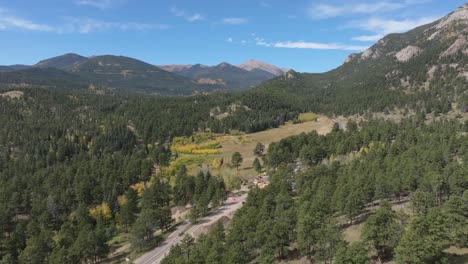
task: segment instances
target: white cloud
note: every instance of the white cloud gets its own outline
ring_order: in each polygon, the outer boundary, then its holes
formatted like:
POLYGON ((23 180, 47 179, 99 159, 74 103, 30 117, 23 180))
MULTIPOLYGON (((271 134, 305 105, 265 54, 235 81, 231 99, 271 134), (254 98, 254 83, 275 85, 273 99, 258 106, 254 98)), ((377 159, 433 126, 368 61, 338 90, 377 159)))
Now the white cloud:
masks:
POLYGON ((186 18, 188 20, 186 21, 192 22, 202 20, 204 19, 203 16, 202 16, 199 14, 195 14, 186 18))
POLYGON ((233 40, 230 36, 227 40, 227 42, 228 42, 232 43, 233 41, 233 40))
POLYGON ((114 3, 114 1, 112 0, 79 0, 76 2, 79 6, 80 5, 90 6, 102 9, 106 9, 111 7, 114 3))
POLYGON ((181 10, 174 6, 174 7, 171 8, 171 12, 174 16, 181 17, 188 21, 189 22, 193 22, 202 20, 206 20, 205 19, 201 14, 197 13, 191 14, 183 10, 181 10))
POLYGON ((313 19, 323 19, 336 17, 340 16, 344 16, 360 14, 371 14, 387 12, 403 8, 410 5, 421 3, 427 0, 406 0, 404 1, 393 2, 387 1, 377 1, 370 3, 358 3, 346 5, 337 5, 323 4, 313 5, 308 8, 306 12, 309 17, 313 19))
POLYGON ((377 18, 371 18, 365 21, 351 24, 350 27, 358 28, 363 29, 368 31, 377 32, 382 35, 393 33, 398 33, 405 32, 416 27, 435 21, 439 17, 423 17, 418 19, 413 19, 397 20, 377 18))
POLYGON ((375 33, 371 35, 364 35, 353 37, 352 40, 358 41, 369 42, 373 42, 378 40, 382 38, 386 35, 392 33, 402 33, 410 30, 419 26, 427 24, 432 22, 438 19, 440 17, 424 17, 416 19, 393 20, 391 19, 375 18, 375 17, 363 21, 350 23, 346 28, 355 28, 375 33))
POLYGON ((9 13, 8 10, 0 8, 0 30, 17 29, 32 31, 36 31, 49 32, 54 31, 54 28, 48 25, 34 22, 26 19, 20 18, 14 15, 9 13))
POLYGON ((67 25, 59 30, 63 33, 71 33, 76 32, 84 34, 95 32, 100 32, 112 30, 131 31, 144 31, 166 29, 170 26, 163 24, 152 24, 133 22, 110 22, 98 20, 87 18, 76 18, 70 17, 65 19, 68 21, 67 25))
POLYGON ((34 23, 34 22, 27 20, 15 17, 9 16, 5 16, 7 17, 1 17, 0 20, 1 27, 4 29, 11 28, 15 28, 33 31, 42 31, 47 32, 54 31, 53 27, 43 24, 34 23))
POLYGON ((365 35, 353 37, 352 40, 366 42, 373 42, 378 40, 382 38, 384 36, 380 34, 376 34, 374 35, 365 35))
POLYGON ((306 49, 329 50, 337 50, 358 51, 362 51, 368 48, 368 46, 364 46, 346 45, 338 43, 321 43, 313 42, 297 41, 275 42, 266 42, 264 39, 258 38, 255 39, 257 46, 261 46, 279 48, 302 49, 306 49))
POLYGON ((78 33, 85 34, 95 32, 100 32, 113 30, 128 31, 144 31, 164 29, 168 28, 170 26, 163 24, 153 24, 133 22, 113 22, 103 21, 89 18, 85 18, 63 17, 64 21, 59 25, 52 25, 42 24, 18 17, 12 14, 7 10, 0 8, 0 30, 22 30, 42 32, 61 33, 78 33))
POLYGON ((248 22, 248 20, 247 18, 235 17, 231 17, 229 18, 225 18, 221 21, 225 24, 236 25, 244 24, 248 22))

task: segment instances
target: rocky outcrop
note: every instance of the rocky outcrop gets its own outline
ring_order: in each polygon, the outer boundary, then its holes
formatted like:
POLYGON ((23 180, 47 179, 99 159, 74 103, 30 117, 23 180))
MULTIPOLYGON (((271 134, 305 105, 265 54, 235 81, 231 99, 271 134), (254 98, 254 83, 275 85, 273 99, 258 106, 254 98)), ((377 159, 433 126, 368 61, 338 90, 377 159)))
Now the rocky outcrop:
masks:
POLYGON ((460 51, 466 55, 468 55, 468 48, 467 37, 463 35, 460 35, 453 43, 448 49, 441 54, 441 57, 445 57, 457 54, 460 51))
POLYGON ((348 63, 359 56, 359 54, 353 53, 349 55, 348 55, 344 61, 344 63, 348 63))
POLYGON ((401 62, 406 62, 420 54, 422 50, 417 46, 413 46, 409 45, 395 54, 396 59, 401 62))
POLYGON ((363 60, 370 59, 376 59, 382 56, 382 52, 379 49, 372 47, 364 51, 361 55, 361 59, 365 59, 363 60))

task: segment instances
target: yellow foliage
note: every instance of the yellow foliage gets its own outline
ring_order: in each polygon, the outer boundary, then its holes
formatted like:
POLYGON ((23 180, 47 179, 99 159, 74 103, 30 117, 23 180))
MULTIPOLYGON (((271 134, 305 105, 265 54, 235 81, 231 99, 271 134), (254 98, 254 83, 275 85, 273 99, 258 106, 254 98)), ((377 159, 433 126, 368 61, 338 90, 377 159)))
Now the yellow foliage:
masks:
POLYGON ((317 121, 318 115, 312 112, 306 112, 308 113, 303 113, 299 114, 299 115, 298 119, 302 122, 315 121, 317 121))
MULTIPOLYGON (((369 143, 367 147, 362 147, 359 153, 357 154, 368 154, 373 151, 376 151, 385 149, 385 143, 380 141, 373 141, 369 143)), ((360 157, 360 156, 361 155, 357 156, 360 157)))
POLYGON ((214 169, 218 169, 220 167, 220 163, 218 159, 214 158, 216 159, 213 159, 212 164, 212 168, 214 169))
POLYGON ((134 184, 129 187, 136 191, 139 197, 141 197, 145 188, 145 182, 141 182, 134 184))
POLYGON ((112 217, 111 209, 107 203, 103 202, 102 204, 90 209, 89 212, 90 216, 94 219, 96 220, 101 219, 105 221, 109 221, 112 217))
POLYGON ((121 205, 121 207, 125 205, 126 203, 127 205, 127 199, 125 195, 121 195, 117 197, 117 200, 120 207, 121 205))
POLYGON ((216 149, 221 147, 220 143, 216 140, 211 140, 203 143, 197 144, 196 143, 190 144, 184 144, 185 142, 180 140, 177 142, 173 143, 172 148, 172 150, 179 153, 188 154, 216 154, 220 152, 216 149))

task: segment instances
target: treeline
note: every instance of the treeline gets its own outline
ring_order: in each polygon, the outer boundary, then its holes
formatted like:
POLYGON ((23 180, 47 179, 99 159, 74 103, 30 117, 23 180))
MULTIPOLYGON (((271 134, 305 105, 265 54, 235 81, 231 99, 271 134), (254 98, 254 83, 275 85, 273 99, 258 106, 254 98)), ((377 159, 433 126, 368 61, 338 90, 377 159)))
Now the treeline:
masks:
POLYGON ((250 133, 277 127, 290 120, 297 118, 299 110, 277 98, 260 94, 240 94, 214 94, 206 96, 197 96, 181 98, 141 97, 129 97, 127 103, 117 112, 133 122, 138 129, 138 133, 144 141, 148 143, 164 141, 173 136, 191 136, 195 132, 208 130, 215 133, 228 133, 232 130, 239 130, 250 133), (223 117, 217 117, 217 114, 224 114, 223 117))
POLYGON ((187 238, 165 259, 165 263, 272 263, 299 255, 320 263, 370 263, 369 253, 382 261, 394 259, 399 263, 444 263, 448 257, 443 251, 451 246, 467 247, 468 201, 468 167, 466 163, 468 152, 467 127, 457 122, 445 121, 428 124, 414 118, 404 120, 399 124, 378 120, 358 124, 350 122, 345 132, 335 128, 333 132, 324 136, 313 133, 286 138, 270 146, 266 161, 270 168, 270 185, 264 189, 252 189, 246 203, 235 216, 228 230, 223 232, 220 227, 196 244, 187 238), (364 216, 369 214, 367 207, 373 205, 375 201, 380 201, 380 209, 370 213, 361 236, 362 242, 347 243, 343 240, 342 227, 337 218, 342 215, 348 219, 348 224, 362 221, 364 216), (394 211, 386 201, 397 201, 409 196, 413 216, 400 211, 394 211), (299 172, 293 173, 291 163, 301 164, 299 172))

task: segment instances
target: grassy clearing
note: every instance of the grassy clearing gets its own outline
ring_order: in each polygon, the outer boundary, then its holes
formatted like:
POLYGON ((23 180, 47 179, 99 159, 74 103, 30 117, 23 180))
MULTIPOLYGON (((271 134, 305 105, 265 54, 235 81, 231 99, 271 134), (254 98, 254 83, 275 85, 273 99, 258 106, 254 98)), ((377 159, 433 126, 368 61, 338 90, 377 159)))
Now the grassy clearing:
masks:
MULTIPOLYGON (((255 158, 253 151, 257 143, 261 142, 267 149, 269 144, 290 136, 316 131, 320 134, 325 134, 331 131, 334 121, 324 116, 314 115, 316 121, 307 121, 302 123, 296 124, 289 123, 277 128, 251 134, 235 133, 228 135, 219 135, 208 133, 197 134, 191 137, 183 137, 175 138, 172 147, 172 151, 178 153, 179 157, 170 163, 168 170, 177 170, 182 165, 186 166, 189 174, 194 175, 200 171, 210 169, 212 174, 223 177, 229 190, 239 187, 240 181, 246 180, 258 174, 253 168, 252 164, 255 158), (235 152, 240 152, 244 160, 238 170, 230 167, 231 156, 235 152), (220 165, 222 159, 222 167, 220 165)), ((310 112, 307 117, 312 117, 310 112)))
POLYGON ((325 134, 331 131, 331 129, 334 123, 331 119, 319 115, 317 121, 312 121, 296 124, 289 123, 280 127, 260 132, 238 136, 227 135, 218 137, 218 139, 223 147, 219 149, 220 153, 224 160, 229 162, 233 153, 236 152, 242 153, 243 161, 241 168, 242 171, 246 170, 246 171, 251 174, 256 172, 251 168, 255 156, 253 151, 258 141, 264 144, 267 150, 270 143, 275 142, 290 136, 316 131, 320 134, 325 134))
POLYGON ((318 115, 312 112, 306 112, 308 113, 303 113, 299 114, 299 118, 298 116, 299 121, 303 122, 316 121, 319 117, 318 115))
MULTIPOLYGON (((344 240, 350 243, 353 242, 360 241, 362 232, 365 222, 361 222, 363 223, 354 224, 343 229, 342 231, 344 240)), ((398 203, 392 204, 392 209, 400 215, 404 214, 408 216, 408 222, 410 219, 414 215, 411 209, 409 202, 404 202, 402 203, 398 203)), ((336 217, 337 222, 343 224, 347 222, 347 218, 343 216, 336 217)), ((371 214, 380 207, 378 206, 372 206, 365 209, 371 214)))
POLYGON ((353 225, 348 227, 343 230, 343 236, 344 240, 350 243, 360 241, 361 239, 361 235, 364 225, 362 222, 361 224, 353 225))
POLYGON ((463 248, 451 247, 444 251, 444 252, 450 255, 449 257, 450 263, 459 264, 464 264, 468 263, 468 248, 463 248))

